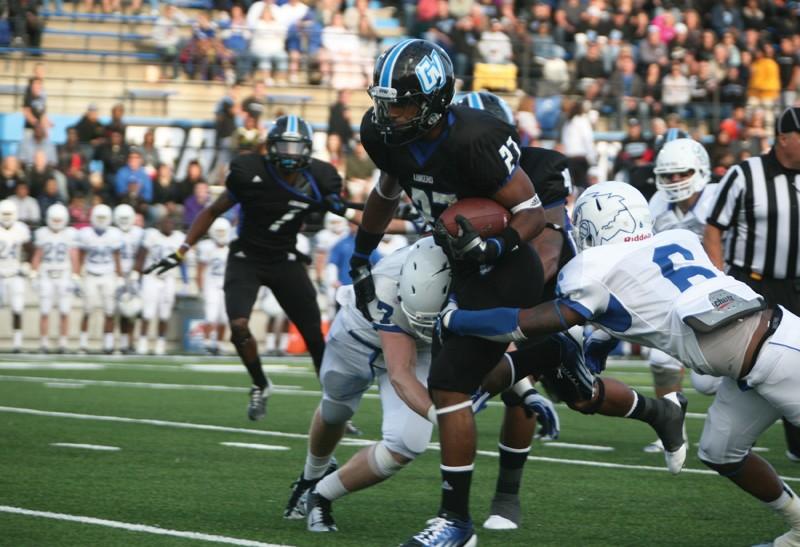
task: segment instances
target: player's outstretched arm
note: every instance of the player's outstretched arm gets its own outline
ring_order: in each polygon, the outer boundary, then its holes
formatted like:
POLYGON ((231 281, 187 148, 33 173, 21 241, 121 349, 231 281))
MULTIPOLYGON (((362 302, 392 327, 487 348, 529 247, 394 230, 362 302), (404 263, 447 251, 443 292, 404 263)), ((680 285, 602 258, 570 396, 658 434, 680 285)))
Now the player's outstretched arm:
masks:
POLYGON ((519 236, 519 241, 530 241, 541 233, 545 226, 544 211, 540 200, 530 179, 523 169, 518 168, 513 173, 510 180, 491 197, 512 212, 512 216, 508 226, 514 229, 519 236))
POLYGON ((703 246, 705 250, 715 267, 722 271, 724 270, 724 263, 722 243, 723 231, 719 228, 709 223, 705 228, 703 238, 703 246))
POLYGON ((383 353, 390 381, 398 395, 408 407, 421 416, 430 419, 435 415, 435 410, 431 412, 433 405, 427 389, 418 379, 415 372, 417 347, 415 340, 406 334, 393 332, 379 331, 383 353))

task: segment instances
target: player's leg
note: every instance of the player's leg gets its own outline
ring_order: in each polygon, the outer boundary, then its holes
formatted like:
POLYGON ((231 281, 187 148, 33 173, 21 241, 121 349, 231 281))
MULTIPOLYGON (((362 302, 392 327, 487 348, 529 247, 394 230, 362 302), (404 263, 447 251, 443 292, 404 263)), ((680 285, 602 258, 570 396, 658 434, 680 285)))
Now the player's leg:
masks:
POLYGON ((358 408, 363 394, 372 383, 373 375, 370 363, 374 356, 375 348, 369 347, 359 342, 349 334, 342 322, 335 322, 331 330, 329 345, 324 357, 320 377, 323 395, 319 406, 315 412, 311 422, 307 455, 303 473, 293 486, 293 491, 284 513, 284 518, 300 518, 306 515, 303 495, 317 484, 326 472, 329 472, 332 455, 344 433, 345 425, 358 408))
MULTIPOLYGON (((660 398, 670 393, 682 391, 682 382, 684 375, 684 367, 680 362, 662 351, 651 347, 649 357, 649 366, 652 374, 655 393, 656 397, 660 398)), ((644 452, 651 453, 663 452, 663 443, 659 439, 643 447, 644 452)))
POLYGON ((89 320, 94 309, 100 306, 100 301, 98 283, 99 277, 90 274, 86 274, 86 278, 84 283, 83 300, 83 313, 80 328, 79 351, 83 353, 88 352, 89 328, 89 320))
POLYGON ((69 329, 69 315, 72 308, 73 294, 73 281, 67 276, 59 283, 57 295, 58 299, 59 323, 59 334, 58 353, 65 353, 67 349, 69 329))
POLYGON ((25 279, 20 276, 15 276, 8 279, 11 289, 10 300, 13 322, 13 351, 16 353, 21 352, 23 343, 22 319, 22 315, 24 311, 25 285, 25 279))
POLYGON ((159 293, 158 312, 158 329, 157 334, 158 336, 155 347, 155 355, 164 355, 166 352, 166 337, 168 326, 168 321, 172 313, 175 302, 175 277, 170 276, 163 279, 161 289, 159 293))
POLYGON ((268 285, 290 321, 294 323, 304 340, 314 363, 314 367, 319 375, 325 344, 321 329, 321 315, 317 300, 317 292, 310 280, 304 263, 294 261, 288 261, 280 264, 279 268, 274 268, 267 274, 268 285))
POLYGON ((148 354, 149 350, 148 338, 150 326, 152 321, 156 320, 158 312, 159 292, 162 281, 149 274, 148 276, 143 276, 141 292, 142 298, 141 322, 139 336, 136 348, 136 352, 141 355, 148 354))
POLYGON ((266 402, 270 394, 270 383, 263 371, 256 341, 249 328, 249 320, 252 308, 256 300, 261 282, 259 271, 260 266, 252 260, 231 256, 227 261, 224 286, 226 311, 228 315, 231 331, 231 341, 250 376, 252 383, 248 408, 248 417, 252 420, 262 419, 266 414, 266 402))
POLYGON ((113 352, 114 348, 114 315, 116 307, 116 277, 111 275, 101 277, 100 289, 104 314, 103 341, 102 344, 103 353, 109 354, 113 352))
POLYGON ((49 316, 53 307, 54 295, 56 291, 56 283, 46 275, 39 279, 38 283, 39 293, 40 331, 40 353, 48 353, 50 348, 49 339, 49 316))
MULTIPOLYGON (((322 479, 308 497, 307 509, 308 517, 308 529, 312 531, 334 531, 336 527, 331 514, 331 502, 348 494, 384 481, 398 472, 425 450, 432 434, 433 424, 410 409, 399 397, 391 384, 387 373, 383 372, 378 378, 382 409, 382 440, 359 451, 341 468, 322 479)), ((423 385, 427 381, 430 365, 430 352, 417 353, 416 376, 423 385)), ((332 349, 329 342, 325 358, 332 349)))
POLYGON ((203 293, 204 311, 204 315, 205 321, 203 325, 204 343, 204 348, 206 352, 212 355, 217 354, 217 323, 218 309, 221 304, 221 299, 214 287, 206 287, 203 293))

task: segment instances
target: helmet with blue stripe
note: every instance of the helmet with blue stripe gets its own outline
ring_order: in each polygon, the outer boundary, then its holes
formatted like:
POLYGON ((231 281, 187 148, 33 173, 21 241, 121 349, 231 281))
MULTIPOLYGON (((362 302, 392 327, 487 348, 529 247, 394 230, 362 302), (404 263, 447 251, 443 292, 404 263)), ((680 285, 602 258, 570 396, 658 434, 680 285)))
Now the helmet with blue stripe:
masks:
POLYGON ((277 118, 267 135, 267 160, 285 172, 292 172, 301 170, 309 166, 312 150, 313 140, 313 131, 309 123, 295 115, 288 115, 277 118))
POLYGON ((446 52, 434 43, 419 39, 409 39, 400 42, 382 54, 377 60, 373 76, 373 85, 367 90, 374 103, 372 121, 376 128, 383 136, 386 143, 399 146, 413 141, 432 129, 443 117, 453 97, 455 82, 452 62, 446 52), (399 108, 415 109, 401 121, 393 120, 390 111, 399 108))
POLYGON ((467 106, 479 110, 484 110, 493 115, 497 118, 511 125, 515 125, 514 114, 506 102, 501 98, 489 92, 483 91, 477 92, 473 91, 461 97, 456 104, 467 106))

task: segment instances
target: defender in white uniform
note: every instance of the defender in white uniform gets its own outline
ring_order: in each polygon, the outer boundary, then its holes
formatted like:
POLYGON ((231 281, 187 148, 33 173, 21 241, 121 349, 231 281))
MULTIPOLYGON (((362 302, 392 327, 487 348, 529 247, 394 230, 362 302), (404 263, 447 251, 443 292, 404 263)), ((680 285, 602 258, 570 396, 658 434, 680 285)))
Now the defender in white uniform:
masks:
MULTIPOLYGON (((658 154, 654 169, 657 191, 651 199, 649 204, 655 233, 673 229, 685 229, 693 232, 701 239, 716 190, 716 184, 711 184, 711 170, 709 156, 702 144, 689 138, 680 138, 666 143, 658 154)), ((656 397, 661 397, 671 392, 681 391, 684 368, 682 364, 659 349, 650 349, 649 362, 653 378, 656 397)), ((722 379, 711 376, 704 376, 692 371, 691 376, 693 386, 702 393, 712 395, 722 379)), ((663 445, 659 439, 645 446, 644 451, 651 453, 663 451, 663 445)))
POLYGON ((125 297, 120 299, 117 306, 120 317, 120 330, 119 349, 124 353, 132 353, 131 342, 135 325, 136 318, 126 306, 131 301, 131 297, 138 298, 139 274, 134 268, 135 262, 145 231, 139 226, 135 226, 136 214, 133 208, 127 204, 120 204, 113 210, 113 220, 116 227, 120 230, 122 237, 122 245, 120 249, 120 258, 121 272, 125 286, 125 297))
POLYGON ((224 293, 224 278, 231 237, 231 226, 229 221, 223 217, 218 217, 212 224, 209 230, 210 239, 203 240, 196 246, 197 260, 197 277, 198 289, 204 299, 205 321, 204 330, 206 351, 213 355, 219 354, 218 342, 223 339, 228 320, 225 308, 224 293))
POLYGON ((34 252, 31 262, 32 269, 31 276, 33 286, 38 285, 40 309, 40 351, 46 354, 49 350, 49 317, 54 303, 58 303, 59 319, 59 336, 58 352, 63 353, 67 350, 68 324, 73 295, 80 286, 77 233, 76 229, 68 226, 69 216, 67 208, 59 202, 50 206, 46 212, 46 226, 38 228, 34 233, 34 252))
POLYGON ((88 351, 88 335, 89 319, 93 310, 100 308, 104 315, 104 331, 102 347, 105 353, 112 353, 114 348, 114 338, 113 334, 114 322, 113 318, 116 305, 116 292, 121 271, 120 260, 120 250, 122 246, 122 235, 119 229, 112 226, 112 210, 107 205, 99 204, 93 207, 90 214, 91 226, 80 229, 78 233, 78 247, 80 251, 80 262, 84 271, 83 301, 84 311, 81 327, 80 342, 80 350, 84 352, 88 351))
MULTIPOLYGON (((148 333, 150 322, 157 318, 158 322, 155 349, 155 355, 164 355, 166 351, 166 333, 168 324, 175 302, 176 289, 175 280, 178 270, 172 269, 161 275, 148 275, 142 279, 142 323, 137 348, 137 353, 142 354, 148 353, 148 333)), ((148 267, 159 262, 164 258, 177 251, 183 242, 184 236, 182 232, 174 230, 174 221, 168 215, 160 221, 158 229, 150 228, 145 231, 143 242, 138 255, 135 269, 139 272, 148 267)))
POLYGON ((27 247, 31 240, 30 231, 26 224, 18 220, 18 213, 16 205, 12 201, 4 200, 0 202, 0 307, 10 307, 12 313, 13 333, 13 349, 15 353, 21 351, 23 342, 22 325, 22 314, 24 310, 25 282, 26 271, 29 267, 28 263, 23 261, 23 252, 28 253, 27 247))
MULTIPOLYGON (((698 373, 723 377, 706 420, 698 452, 701 461, 783 515, 792 529, 772 542, 776 547, 800 546, 800 501, 763 458, 750 450, 760 434, 782 416, 800 426, 800 318, 781 307, 766 310, 763 299, 744 284, 714 268, 695 234, 685 230, 670 230, 654 235, 645 198, 629 185, 612 181, 592 186, 576 201, 573 218, 580 253, 559 272, 558 299, 524 310, 509 308, 477 311, 449 310, 443 315, 444 326, 465 335, 474 334, 505 340, 518 340, 588 322, 617 338, 661 349, 698 373)), ((635 396, 629 414, 642 411, 635 396)))

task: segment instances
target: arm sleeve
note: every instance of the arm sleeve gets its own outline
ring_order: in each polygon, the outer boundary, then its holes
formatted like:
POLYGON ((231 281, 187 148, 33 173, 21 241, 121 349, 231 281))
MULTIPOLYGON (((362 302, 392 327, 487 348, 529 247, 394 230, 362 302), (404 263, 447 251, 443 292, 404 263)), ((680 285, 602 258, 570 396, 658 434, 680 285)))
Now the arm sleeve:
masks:
POLYGON ((229 171, 226 177, 225 184, 228 194, 233 201, 240 202, 239 197, 239 189, 242 179, 242 170, 241 163, 235 160, 230 163, 229 171))
POLYGON ((361 141, 370 158, 381 171, 391 172, 391 163, 389 158, 388 149, 381 136, 377 131, 372 123, 372 118, 373 110, 371 107, 363 116, 360 129, 360 135, 361 141))
POLYGON ((520 160, 520 167, 526 172, 533 183, 537 194, 541 198, 544 209, 563 205, 571 189, 571 182, 565 156, 559 152, 540 148, 524 148, 520 160))
POLYGON ((741 165, 737 165, 730 168, 717 186, 717 191, 711 204, 710 213, 707 219, 707 222, 723 230, 728 229, 734 220, 733 216, 738 202, 744 192, 745 184, 745 177, 741 165))
POLYGON ((584 274, 586 270, 580 255, 564 267, 559 274, 556 291, 557 295, 557 301, 581 315, 584 319, 589 320, 602 313, 607 309, 610 296, 608 289, 596 279, 584 274))
POLYGON ((467 156, 468 160, 462 163, 462 178, 466 181, 473 191, 483 195, 492 195, 505 185, 518 167, 521 153, 517 136, 512 127, 497 120, 497 124, 481 128, 481 133, 477 134, 466 147, 469 152, 467 156))

